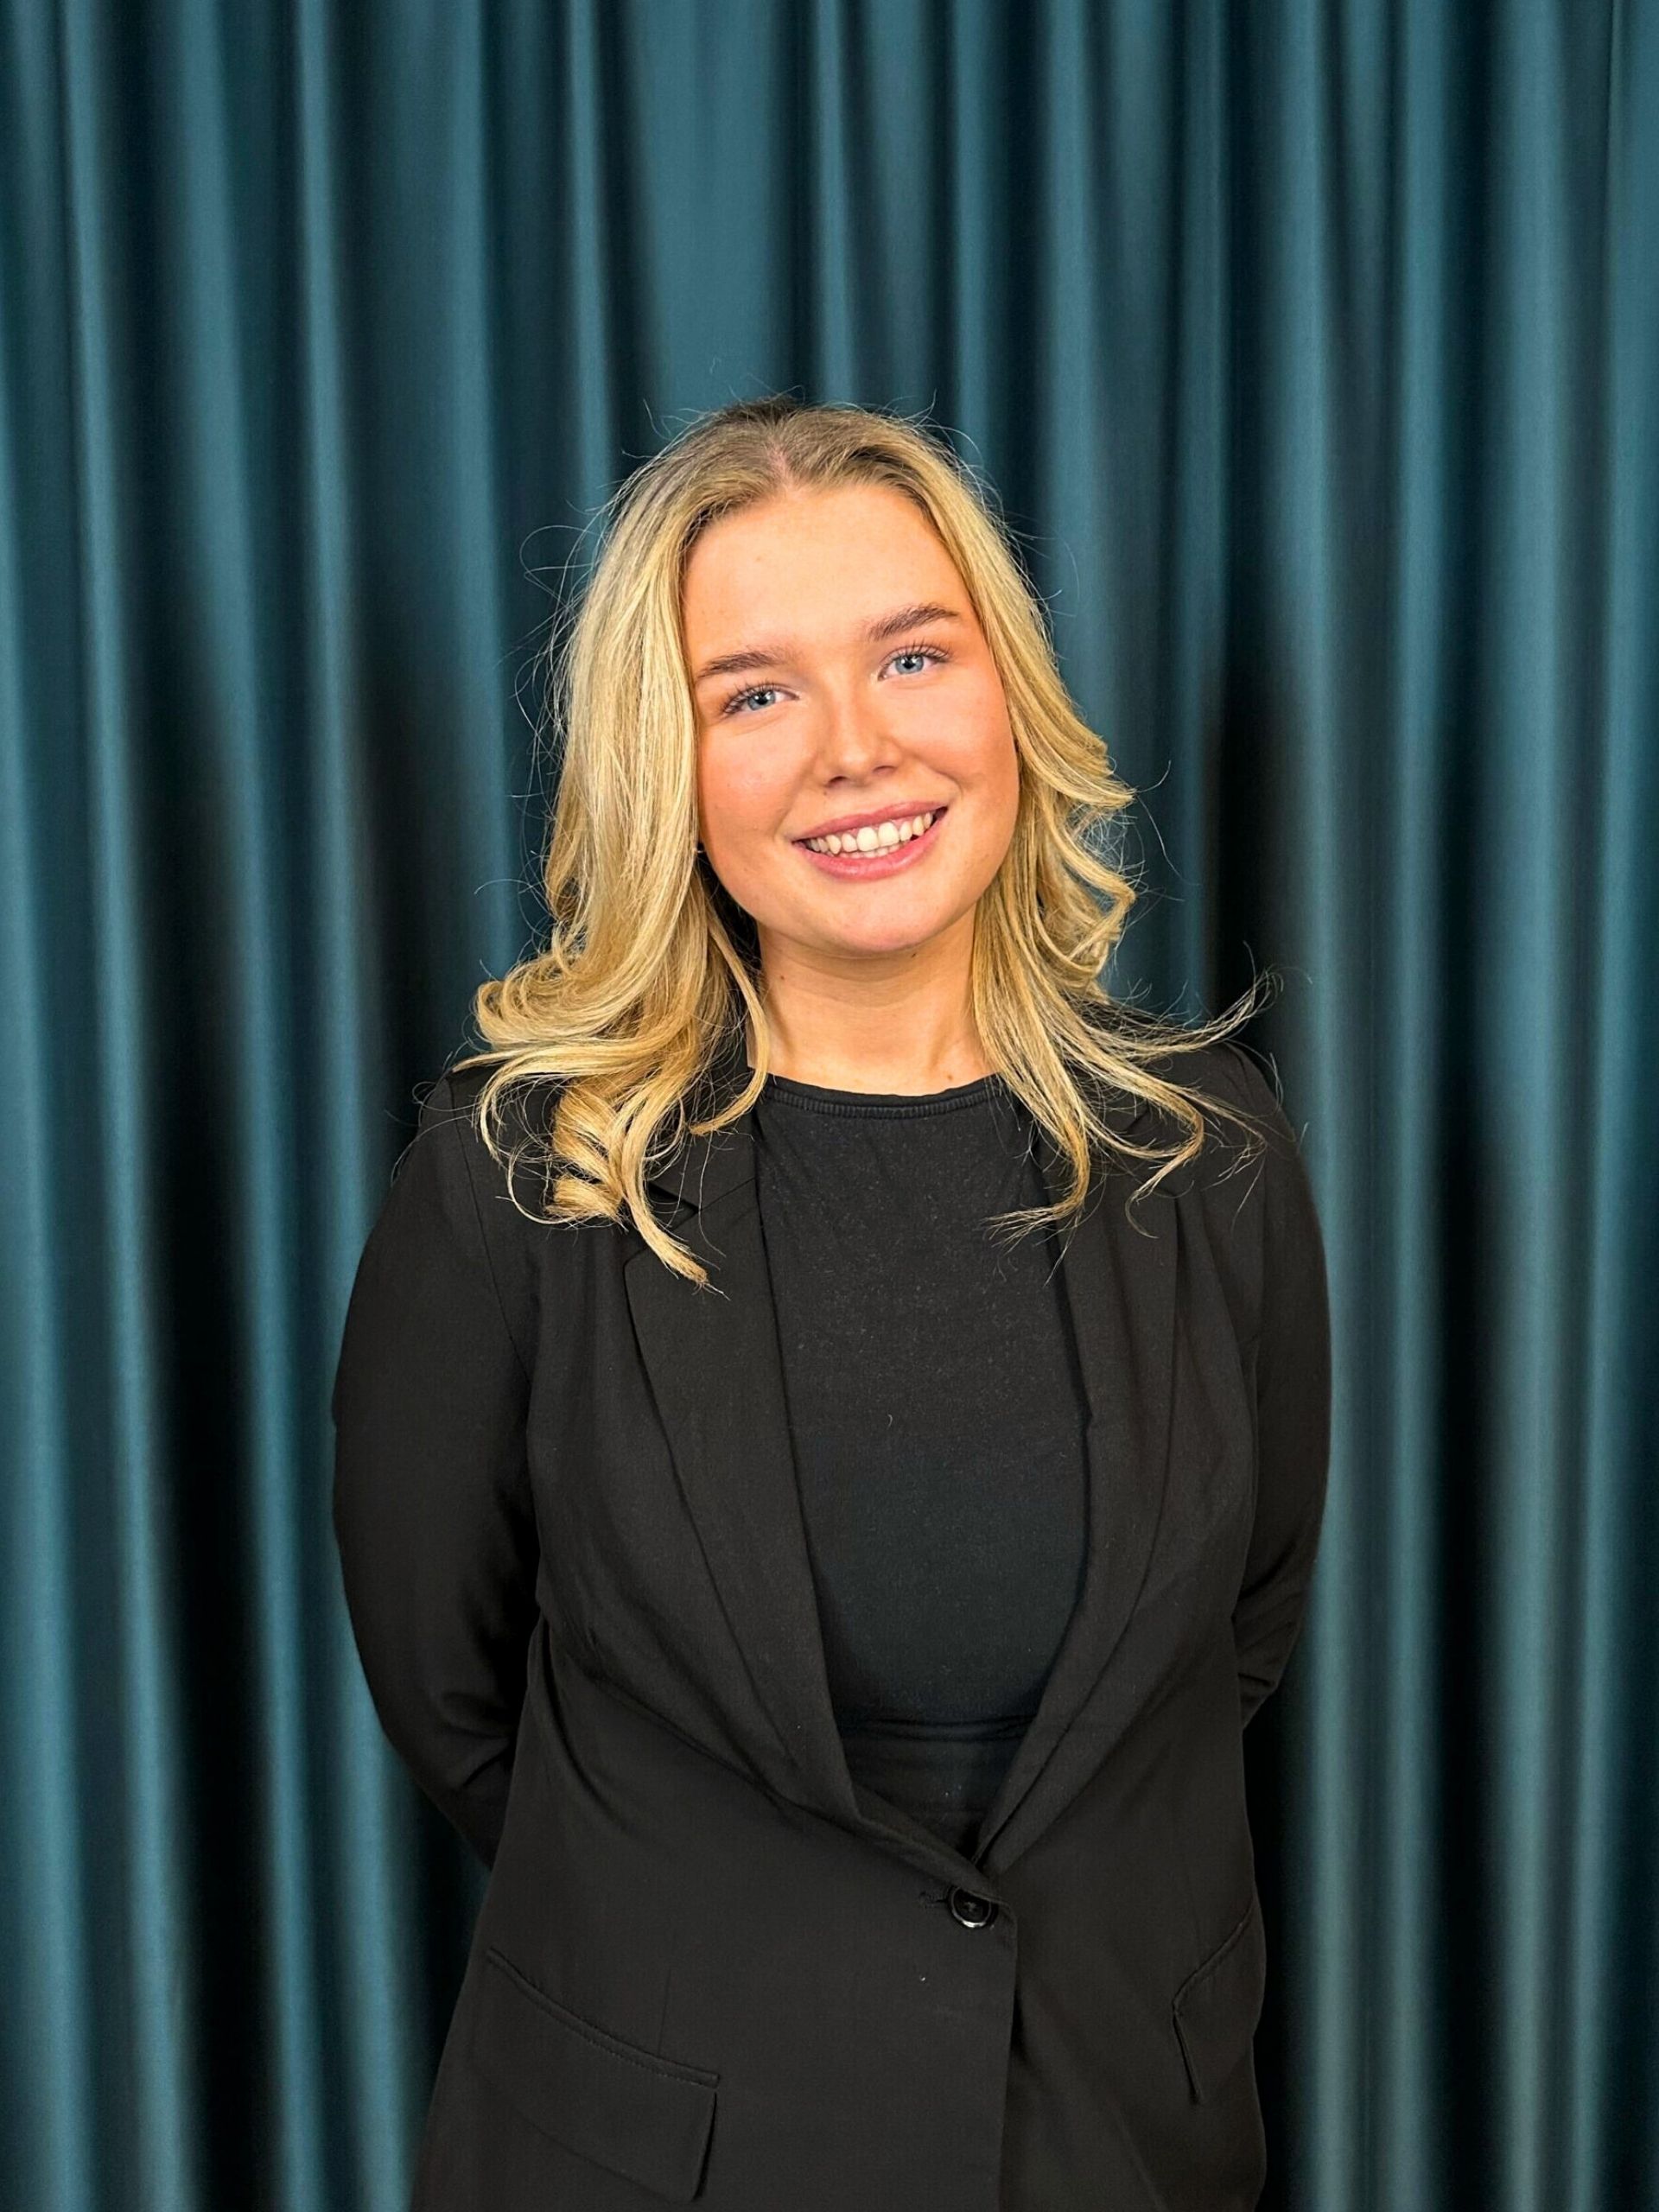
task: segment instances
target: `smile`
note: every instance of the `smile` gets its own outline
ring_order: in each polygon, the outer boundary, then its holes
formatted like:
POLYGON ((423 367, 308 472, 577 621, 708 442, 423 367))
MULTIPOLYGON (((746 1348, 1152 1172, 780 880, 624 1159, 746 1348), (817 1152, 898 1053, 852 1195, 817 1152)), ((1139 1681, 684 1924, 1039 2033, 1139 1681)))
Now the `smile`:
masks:
POLYGON ((892 874, 915 864, 936 843, 949 808, 934 809, 931 817, 914 817, 928 825, 918 832, 911 823, 881 825, 881 832, 888 833, 885 842, 880 831, 855 833, 875 841, 861 848, 851 835, 839 840, 819 840, 810 845, 802 841, 791 841, 807 861, 824 873, 849 879, 876 878, 892 874), (843 848, 836 853, 817 849, 834 841, 843 848))

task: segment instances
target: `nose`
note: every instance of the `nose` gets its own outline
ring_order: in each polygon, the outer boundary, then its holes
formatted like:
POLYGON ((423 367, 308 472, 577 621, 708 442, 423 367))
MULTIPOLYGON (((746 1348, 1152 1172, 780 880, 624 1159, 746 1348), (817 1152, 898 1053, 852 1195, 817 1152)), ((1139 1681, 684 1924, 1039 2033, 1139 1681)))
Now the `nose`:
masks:
POLYGON ((885 726, 880 705, 863 696, 856 680, 847 687, 833 686, 828 691, 817 749, 816 765, 823 788, 828 789, 838 783, 860 784, 883 767, 897 769, 900 750, 885 726))

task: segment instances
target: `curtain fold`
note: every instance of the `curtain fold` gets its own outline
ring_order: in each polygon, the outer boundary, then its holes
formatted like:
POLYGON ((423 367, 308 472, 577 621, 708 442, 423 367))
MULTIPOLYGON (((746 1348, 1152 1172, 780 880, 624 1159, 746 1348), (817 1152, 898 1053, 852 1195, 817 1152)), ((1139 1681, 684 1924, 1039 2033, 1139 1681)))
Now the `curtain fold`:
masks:
POLYGON ((1145 890, 1113 983, 1213 1011, 1270 963, 1288 985, 1259 1027, 1305 1141, 1329 1247, 1337 1394, 1331 1503, 1306 1637, 1248 1748, 1272 1977, 1257 2051, 1273 2158, 1268 2203, 1307 2212, 1659 2212, 1659 11, 1646 0, 1285 1, 435 0, 360 10, 320 0, 0 0, 0 1036, 13 1077, 0 1189, 1 1864, 0 2200, 46 2212, 400 2208, 482 1880, 382 1743, 350 1640, 329 1524, 327 1391, 350 1275, 425 1083, 461 1041, 472 989, 528 946, 550 764, 533 740, 548 621, 578 588, 613 485, 696 410, 776 387, 930 413, 991 483, 1048 606, 1068 681, 1141 799, 1128 845, 1145 890))

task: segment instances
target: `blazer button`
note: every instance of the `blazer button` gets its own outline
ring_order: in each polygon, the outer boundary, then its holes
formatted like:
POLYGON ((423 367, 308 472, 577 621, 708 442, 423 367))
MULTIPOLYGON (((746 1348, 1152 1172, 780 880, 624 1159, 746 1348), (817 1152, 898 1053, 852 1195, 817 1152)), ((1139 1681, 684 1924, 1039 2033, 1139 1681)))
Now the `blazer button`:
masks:
POLYGON ((996 1918, 999 1909, 996 1902, 955 1885, 950 1891, 948 1900, 953 1916, 963 1926, 975 1929, 988 1926, 996 1918))

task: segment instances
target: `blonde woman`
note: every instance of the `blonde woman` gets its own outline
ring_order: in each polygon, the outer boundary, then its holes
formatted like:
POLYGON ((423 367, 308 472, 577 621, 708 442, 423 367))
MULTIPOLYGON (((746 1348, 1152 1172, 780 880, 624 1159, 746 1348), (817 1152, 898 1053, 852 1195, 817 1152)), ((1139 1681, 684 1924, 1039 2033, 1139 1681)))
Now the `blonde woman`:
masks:
POLYGON ((899 415, 771 399, 700 418, 629 479, 555 673, 562 772, 545 868, 551 939, 475 1001, 486 1045, 438 1079, 359 1264, 336 1373, 334 1524, 361 1661, 385 1731, 418 1782, 492 1869, 419 2151, 417 2212, 632 2212, 693 2201, 715 2212, 1230 2212, 1257 2202, 1266 2157, 1251 2047, 1268 1967, 1244 1794, 1241 1732, 1280 1679, 1302 1619, 1325 1492, 1330 1388, 1325 1265, 1307 1177, 1274 1089, 1231 1034, 1255 1007, 1187 1029, 1112 1002, 1098 980, 1135 893, 1090 836, 1131 801, 1058 676, 1039 606, 978 483, 936 434, 899 415))

